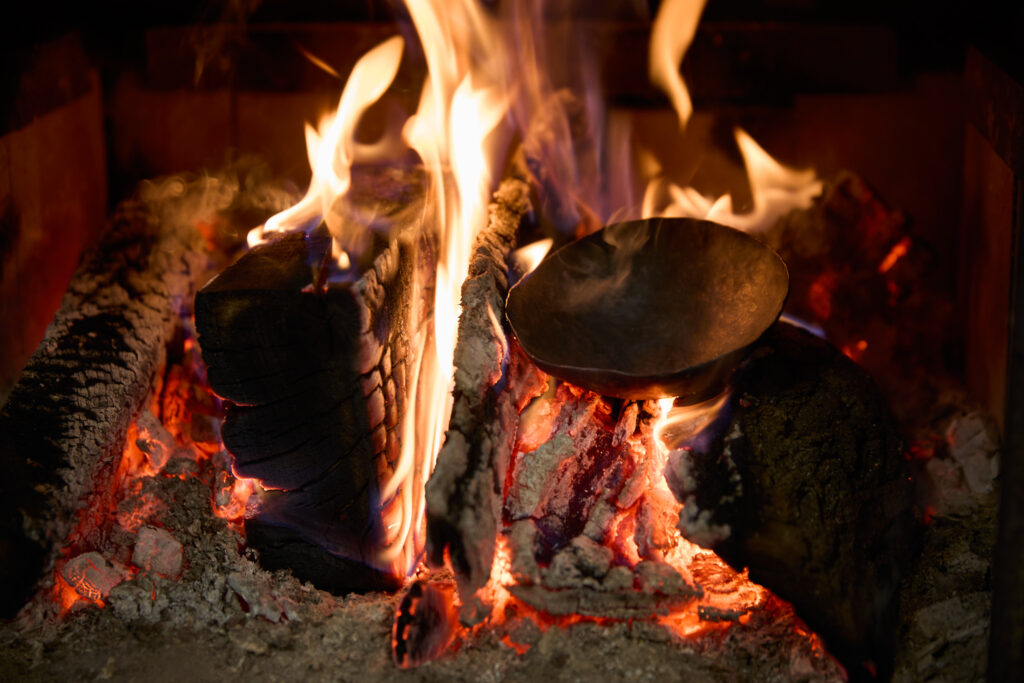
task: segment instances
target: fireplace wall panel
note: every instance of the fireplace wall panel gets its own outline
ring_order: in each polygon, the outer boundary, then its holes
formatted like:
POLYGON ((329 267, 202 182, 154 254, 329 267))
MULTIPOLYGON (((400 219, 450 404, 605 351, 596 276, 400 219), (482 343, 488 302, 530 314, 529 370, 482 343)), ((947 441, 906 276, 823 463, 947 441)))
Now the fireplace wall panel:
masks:
POLYGON ((107 208, 107 167, 102 95, 98 72, 90 64, 78 42, 69 38, 37 47, 17 87, 10 118, 0 122, 0 331, 0 400, 2 404, 54 314, 83 251, 96 241, 105 223, 107 208))

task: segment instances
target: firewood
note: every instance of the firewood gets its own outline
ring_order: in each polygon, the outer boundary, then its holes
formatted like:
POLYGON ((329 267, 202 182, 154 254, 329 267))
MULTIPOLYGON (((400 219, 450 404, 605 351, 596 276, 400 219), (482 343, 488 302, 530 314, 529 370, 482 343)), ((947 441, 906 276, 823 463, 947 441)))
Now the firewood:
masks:
POLYGON ((510 344, 501 323, 504 318, 504 300, 508 289, 507 262, 523 218, 531 210, 529 191, 520 157, 518 170, 502 182, 491 205, 488 224, 476 239, 468 277, 462 288, 462 308, 455 351, 454 404, 449 428, 434 471, 427 484, 427 558, 436 565, 443 565, 446 555, 450 558, 462 600, 467 601, 489 578, 501 516, 502 494, 518 417, 518 411, 531 393, 540 392, 539 372, 512 352, 507 366, 503 360, 510 344), (505 382, 506 391, 496 389, 506 370, 509 374, 523 372, 516 382, 505 382))
POLYGON ((291 568, 298 577, 326 589, 338 591, 396 588, 395 576, 368 568, 385 535, 380 516, 380 487, 395 468, 399 452, 399 428, 406 406, 410 344, 432 311, 433 237, 429 226, 422 225, 425 194, 418 171, 396 175, 395 169, 361 170, 356 179, 357 199, 347 198, 344 210, 359 211, 356 202, 373 202, 373 215, 387 220, 389 236, 366 230, 363 239, 372 259, 359 277, 315 287, 320 276, 314 271, 331 245, 325 231, 291 233, 253 249, 202 289, 196 298, 196 326, 211 388, 229 401, 222 433, 238 476, 258 478, 266 489, 256 515, 245 521, 249 545, 259 550, 262 564, 269 568, 291 568))
POLYGON ((208 273, 209 261, 200 235, 182 208, 190 195, 185 192, 180 203, 160 204, 137 198, 120 204, 102 241, 77 270, 56 315, 0 413, 0 458, 5 472, 0 485, 0 584, 4 587, 0 612, 7 616, 22 604, 26 593, 65 542, 79 514, 110 489, 131 420, 142 410, 164 366, 168 345, 181 325, 181 309, 208 273))
POLYGON ((751 578, 793 604, 800 616, 828 641, 829 649, 851 666, 872 659, 881 673, 890 665, 897 590, 911 559, 917 529, 912 514, 912 492, 900 437, 884 400, 869 375, 826 342, 798 328, 780 323, 769 331, 733 380, 734 394, 723 435, 705 449, 697 447, 673 450, 666 473, 671 489, 683 505, 679 527, 685 537, 713 550, 738 570, 748 566, 751 578))

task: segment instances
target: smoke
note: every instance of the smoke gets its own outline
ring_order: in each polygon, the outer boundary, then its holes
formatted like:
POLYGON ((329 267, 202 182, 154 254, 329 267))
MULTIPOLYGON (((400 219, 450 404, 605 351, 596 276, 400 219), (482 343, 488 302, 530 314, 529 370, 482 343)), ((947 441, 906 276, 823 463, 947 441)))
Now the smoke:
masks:
POLYGON ((576 243, 570 250, 558 255, 566 273, 566 304, 569 309, 586 311, 595 308, 613 306, 626 291, 629 277, 633 271, 635 257, 647 244, 651 237, 652 222, 647 221, 634 221, 607 226, 600 234, 600 241, 576 243))
POLYGON ((135 195, 158 220, 160 230, 180 230, 200 227, 206 237, 221 246, 233 249, 244 243, 245 230, 295 202, 298 195, 297 189, 290 183, 274 182, 268 166, 255 157, 247 156, 234 161, 218 172, 184 173, 141 182, 135 195))

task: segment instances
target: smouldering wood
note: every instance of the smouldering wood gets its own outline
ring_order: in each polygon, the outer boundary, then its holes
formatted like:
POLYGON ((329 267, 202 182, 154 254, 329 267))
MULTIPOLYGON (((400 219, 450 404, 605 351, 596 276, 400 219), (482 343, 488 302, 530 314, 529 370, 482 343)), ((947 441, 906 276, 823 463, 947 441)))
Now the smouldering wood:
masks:
POLYGON ((315 271, 330 243, 322 230, 312 238, 293 232, 254 249, 204 287, 196 299, 196 324, 211 387, 230 402, 223 428, 224 444, 233 455, 236 474, 259 479, 270 491, 262 498, 259 513, 245 522, 249 544, 260 550, 261 563, 268 568, 292 568, 300 578, 334 591, 396 588, 395 577, 368 568, 385 537, 380 517, 379 488, 393 471, 400 452, 400 425, 410 381, 410 344, 432 311, 433 253, 431 229, 422 225, 424 193, 408 190, 421 178, 415 172, 399 178, 387 169, 359 177, 363 199, 372 196, 378 216, 390 217, 390 237, 367 232, 372 261, 356 281, 329 283, 322 291, 314 291, 315 271))
POLYGON ((913 496, 901 440, 884 400, 868 374, 827 343, 798 328, 780 323, 771 329, 733 380, 734 392, 729 422, 718 439, 705 449, 673 451, 667 473, 670 486, 683 506, 679 530, 696 543, 709 547, 736 568, 749 567, 751 578, 791 603, 812 628, 826 638, 830 650, 853 667, 869 659, 883 672, 891 665, 897 589, 912 556, 917 529, 911 511, 913 496))
POLYGON ((93 254, 79 267, 49 328, 0 413, 0 457, 5 473, 0 479, 0 544, 4 560, 0 565, 0 583, 4 588, 4 613, 19 607, 28 587, 40 576, 48 551, 59 551, 79 513, 89 506, 93 492, 100 496, 109 488, 120 458, 129 423, 145 404, 164 365, 168 344, 182 323, 182 313, 207 272, 208 260, 200 233, 179 214, 161 213, 161 207, 136 199, 121 204, 112 220, 112 226, 93 254))

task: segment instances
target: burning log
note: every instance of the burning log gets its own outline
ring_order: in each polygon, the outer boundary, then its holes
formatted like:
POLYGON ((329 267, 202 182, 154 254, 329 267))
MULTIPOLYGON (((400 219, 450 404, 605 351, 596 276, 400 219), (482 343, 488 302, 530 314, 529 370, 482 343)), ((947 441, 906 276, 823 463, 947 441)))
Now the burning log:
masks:
POLYGON ((143 409, 164 366, 168 346, 181 323, 181 314, 210 266, 201 235, 183 208, 195 187, 166 204, 152 203, 141 197, 120 204, 105 238, 77 270, 55 317, 0 414, 0 458, 5 470, 0 489, 0 583, 4 586, 2 611, 6 616, 23 604, 25 593, 40 576, 49 551, 59 549, 81 514, 97 506, 93 498, 111 489, 131 420, 143 409))
POLYGON ((659 410, 653 402, 627 402, 602 397, 569 384, 558 382, 523 413, 506 495, 504 515, 508 530, 511 572, 516 584, 508 587, 510 593, 532 607, 552 615, 579 615, 612 619, 644 618, 680 609, 704 594, 701 588, 689 584, 676 568, 662 560, 675 544, 670 535, 672 515, 659 514, 659 510, 675 510, 662 502, 655 480, 660 476, 652 423, 659 410))
POLYGON ((462 288, 462 309, 454 360, 456 366, 453 411, 445 442, 427 486, 427 553, 432 564, 443 564, 446 553, 450 558, 464 602, 489 581, 495 543, 500 523, 503 490, 520 408, 542 389, 544 376, 510 347, 501 325, 508 286, 508 259, 524 216, 531 211, 528 188, 519 158, 518 169, 500 185, 491 204, 488 224, 477 238, 467 278, 462 288), (505 370, 516 379, 503 383, 507 391, 497 388, 505 370))
POLYGON ((854 667, 869 659, 883 672, 891 663, 897 588, 911 558, 916 528, 911 512, 912 493, 900 438, 884 401, 868 374, 824 341, 791 325, 779 324, 769 331, 733 380, 733 404, 721 436, 711 444, 673 451, 666 474, 671 488, 684 505, 678 525, 685 537, 712 549, 736 568, 749 567, 750 577, 792 603, 802 618, 828 641, 830 649, 854 667))
POLYGON ((379 487, 395 469, 400 449, 399 429, 411 376, 410 347, 432 311, 433 248, 429 232, 420 228, 424 200, 418 173, 385 170, 360 176, 360 198, 372 197, 374 216, 386 218, 393 236, 388 240, 372 232, 375 258, 358 279, 319 285, 310 264, 320 264, 331 241, 321 232, 309 238, 300 231, 253 249, 202 289, 196 298, 196 323, 211 388, 230 401, 223 426, 224 444, 233 455, 236 474, 259 479, 267 490, 256 515, 246 520, 247 543, 260 551, 260 561, 266 569, 291 568, 298 577, 335 592, 398 587, 395 575, 373 564, 385 537, 380 515, 379 487))

